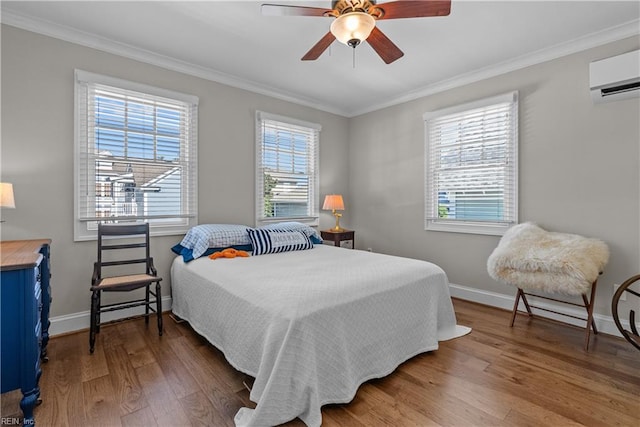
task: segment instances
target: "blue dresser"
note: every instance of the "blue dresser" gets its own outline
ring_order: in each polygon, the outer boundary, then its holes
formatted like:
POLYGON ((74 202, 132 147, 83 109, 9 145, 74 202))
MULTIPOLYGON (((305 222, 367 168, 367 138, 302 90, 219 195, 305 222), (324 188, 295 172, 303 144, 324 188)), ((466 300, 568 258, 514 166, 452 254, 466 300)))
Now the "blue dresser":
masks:
POLYGON ((51 240, 47 239, 7 241, 0 242, 0 267, 1 272, 0 285, 0 315, 1 321, 0 350, 1 368, 0 381, 2 394, 20 387, 23 397, 19 403, 24 415, 23 426, 33 426, 35 423, 33 414, 35 405, 40 402, 40 389, 38 384, 41 373, 40 363, 47 360, 46 349, 48 340, 50 298, 50 267, 49 260, 51 240))

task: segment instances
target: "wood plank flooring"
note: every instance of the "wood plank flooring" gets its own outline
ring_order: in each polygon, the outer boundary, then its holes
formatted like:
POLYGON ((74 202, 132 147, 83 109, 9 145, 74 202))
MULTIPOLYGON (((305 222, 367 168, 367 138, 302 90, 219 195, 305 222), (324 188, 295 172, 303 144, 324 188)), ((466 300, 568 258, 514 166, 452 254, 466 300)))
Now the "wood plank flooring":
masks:
MULTIPOLYGON (((588 353, 582 349, 583 331, 571 326, 538 318, 531 320, 519 315, 513 328, 509 328, 509 312, 454 299, 458 323, 474 328, 469 335, 440 344, 439 350, 417 356, 403 364, 392 375, 363 384, 350 404, 323 406, 323 426, 640 426, 640 352, 620 338, 599 334, 592 343, 588 353)), ((44 365, 40 383, 44 402, 35 410, 36 424, 42 426, 232 426, 235 413, 242 406, 254 407, 243 384, 249 378, 233 369, 220 352, 191 330, 187 323, 177 324, 165 315, 165 335, 159 338, 153 321, 147 330, 142 319, 102 327, 93 356, 88 354, 88 332, 52 338, 49 343, 50 361, 44 365)), ((9 425, 19 413, 19 391, 2 394, 2 425, 9 425)), ((304 426, 300 420, 292 420, 286 426, 304 426)))

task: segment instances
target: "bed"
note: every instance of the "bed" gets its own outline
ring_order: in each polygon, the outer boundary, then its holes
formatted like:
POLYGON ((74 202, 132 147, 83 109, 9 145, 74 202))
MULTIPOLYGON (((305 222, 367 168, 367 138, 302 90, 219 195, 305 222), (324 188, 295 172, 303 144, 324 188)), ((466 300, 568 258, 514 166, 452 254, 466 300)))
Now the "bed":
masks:
POLYGON ((469 331, 457 325, 449 293, 447 276, 441 268, 428 262, 324 245, 316 245, 312 249, 239 258, 212 260, 205 256, 187 263, 178 255, 171 268, 173 312, 190 323, 193 328, 219 349, 234 368, 255 378, 249 399, 257 403, 255 409, 241 408, 234 418, 237 426, 274 426, 299 417, 307 426, 321 426, 321 405, 350 402, 363 381, 388 375, 401 363, 420 353, 437 350, 439 341, 450 339, 469 331))

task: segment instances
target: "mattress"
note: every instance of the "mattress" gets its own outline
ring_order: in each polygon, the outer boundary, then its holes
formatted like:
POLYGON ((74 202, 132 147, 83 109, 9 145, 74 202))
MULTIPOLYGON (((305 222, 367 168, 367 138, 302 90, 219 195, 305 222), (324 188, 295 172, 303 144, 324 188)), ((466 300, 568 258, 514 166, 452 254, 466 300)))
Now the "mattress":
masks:
POLYGON ((256 408, 241 408, 235 417, 236 426, 269 426, 281 424, 298 417, 309 426, 321 426, 321 406, 330 403, 345 403, 352 400, 360 384, 370 379, 388 375, 401 363, 418 354, 438 349, 438 342, 460 335, 450 297, 447 276, 441 268, 429 262, 324 245, 308 250, 240 258, 211 260, 206 257, 186 263, 178 256, 171 266, 173 311, 220 350, 234 368, 256 378, 249 396, 256 408))

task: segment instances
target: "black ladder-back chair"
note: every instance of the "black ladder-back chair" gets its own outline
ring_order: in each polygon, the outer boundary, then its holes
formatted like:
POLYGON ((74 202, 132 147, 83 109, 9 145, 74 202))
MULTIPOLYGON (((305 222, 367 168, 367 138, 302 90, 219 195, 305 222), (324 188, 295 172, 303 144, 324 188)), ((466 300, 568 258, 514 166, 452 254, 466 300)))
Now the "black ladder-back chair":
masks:
POLYGON ((95 339, 100 330, 100 319, 101 313, 141 306, 145 306, 145 323, 149 323, 150 312, 156 313, 159 335, 162 336, 163 326, 162 318, 161 285, 162 278, 157 276, 157 272, 153 264, 153 259, 150 255, 149 224, 98 224, 97 260, 94 264, 94 270, 91 285, 92 296, 91 301, 90 336, 90 353, 94 352, 95 339), (145 288, 144 298, 105 305, 101 305, 101 292, 126 292, 135 290, 140 288, 145 288), (145 272, 123 275, 104 275, 105 267, 121 266, 131 264, 145 264, 145 272), (121 237, 126 239, 109 239, 104 237, 121 237), (113 256, 107 256, 104 252, 112 252, 113 256), (155 283, 155 291, 150 290, 153 283, 155 283), (125 258, 127 255, 136 257, 125 258), (151 300, 152 295, 156 300, 151 300))

